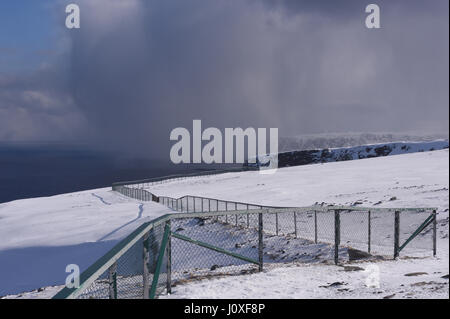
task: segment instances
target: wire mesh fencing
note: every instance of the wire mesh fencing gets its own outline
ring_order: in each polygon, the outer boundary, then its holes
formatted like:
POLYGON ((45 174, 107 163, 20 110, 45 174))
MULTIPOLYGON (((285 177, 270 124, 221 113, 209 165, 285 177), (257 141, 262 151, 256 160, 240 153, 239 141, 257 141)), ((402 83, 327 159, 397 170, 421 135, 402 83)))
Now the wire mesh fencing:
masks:
POLYGON ((210 198, 203 197, 197 196, 187 195, 180 198, 175 198, 163 196, 158 196, 158 201, 162 204, 176 211, 183 212, 210 212, 225 211, 248 210, 254 209, 269 208, 269 206, 264 206, 246 203, 225 200, 210 198))
MULTIPOLYGON (((352 260, 397 257, 400 253, 408 255, 419 251, 435 253, 436 214, 435 210, 413 209, 373 209, 330 207, 281 208, 263 208, 247 209, 247 204, 235 203, 232 210, 205 211, 166 215, 143 225, 114 248, 95 265, 82 274, 82 287, 74 290, 63 289, 56 297, 87 298, 154 298, 170 291, 175 286, 206 278, 247 274, 291 263, 344 263, 352 260)), ((222 210, 221 201, 217 201, 218 208, 222 210)), ((208 201, 203 200, 203 209, 208 201)), ((186 199, 186 210, 190 200, 186 199)), ((192 197, 192 206, 196 199, 192 197)))
MULTIPOLYGON (((338 212, 338 216, 329 213, 327 209, 312 210, 308 212, 300 214, 292 212, 292 217, 288 214, 264 214, 265 231, 276 235, 280 233, 293 235, 295 237, 300 236, 304 239, 325 243, 334 243, 338 241, 340 246, 349 248, 352 255, 356 250, 379 256, 398 255, 400 251, 410 254, 435 250, 435 240, 432 219, 433 211, 429 209, 398 209, 398 232, 395 228, 396 222, 395 209, 365 208, 351 207, 337 210, 334 206, 328 209, 338 212), (335 229, 335 224, 339 222, 339 229, 335 229), (421 230, 416 234, 415 233, 417 229, 421 230)), ((178 198, 174 198, 162 196, 158 197, 144 189, 122 187, 118 190, 127 196, 141 200, 150 200, 157 201, 178 212, 198 212, 202 213, 224 211, 235 211, 261 209, 279 209, 283 207, 273 207, 188 195, 178 198)), ((235 216, 235 224, 245 224, 247 218, 235 216)), ((228 223, 228 216, 225 214, 225 222, 228 223)), ((351 254, 348 259, 354 259, 351 254)), ((356 252, 357 256, 361 255, 356 252)))
MULTIPOLYGON (((153 286, 154 290, 153 295, 159 294, 165 288, 166 278, 166 274, 163 270, 159 275, 155 277, 157 270, 157 263, 164 232, 163 225, 155 225, 132 245, 109 267, 81 293, 75 296, 79 299, 136 299, 149 298, 151 283, 155 280, 153 286)), ((165 269, 165 262, 163 262, 160 269, 165 269)))
POLYGON ((116 182, 112 184, 112 189, 117 191, 120 187, 125 186, 129 188, 143 188, 155 185, 162 184, 173 181, 205 177, 206 176, 211 176, 223 174, 228 173, 233 173, 247 171, 257 171, 260 169, 257 167, 252 167, 241 166, 237 167, 232 167, 225 169, 219 169, 207 171, 197 172, 185 174, 174 174, 166 176, 145 179, 139 180, 130 181, 116 182))

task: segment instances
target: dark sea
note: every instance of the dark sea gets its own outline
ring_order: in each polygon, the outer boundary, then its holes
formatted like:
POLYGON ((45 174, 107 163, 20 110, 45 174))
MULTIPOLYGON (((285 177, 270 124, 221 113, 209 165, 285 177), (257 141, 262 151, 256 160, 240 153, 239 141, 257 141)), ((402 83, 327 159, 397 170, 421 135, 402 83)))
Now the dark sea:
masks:
POLYGON ((218 169, 218 166, 178 165, 173 164, 168 160, 159 160, 144 158, 135 158, 112 152, 98 151, 78 146, 54 144, 13 144, 0 144, 0 203, 26 198, 47 196, 90 189, 110 186, 113 182, 124 181, 164 176, 172 174, 185 174, 214 169, 218 169))

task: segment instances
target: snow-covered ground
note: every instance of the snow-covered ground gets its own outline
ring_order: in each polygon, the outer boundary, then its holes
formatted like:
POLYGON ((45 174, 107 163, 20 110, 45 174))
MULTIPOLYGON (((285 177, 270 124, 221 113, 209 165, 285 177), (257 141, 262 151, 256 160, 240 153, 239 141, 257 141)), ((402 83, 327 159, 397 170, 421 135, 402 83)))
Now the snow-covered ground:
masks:
POLYGON ((148 202, 142 203, 114 192, 109 188, 105 188, 41 198, 18 200, 6 203, 0 205, 0 296, 15 293, 19 293, 51 285, 63 284, 67 275, 65 269, 68 264, 77 264, 82 272, 114 246, 118 242, 141 224, 172 211, 156 203, 148 202))
POLYGON ((281 267, 258 273, 246 275, 223 277, 219 279, 208 279, 174 287, 171 295, 159 298, 190 298, 194 299, 211 298, 250 298, 254 299, 263 298, 271 299, 284 298, 299 298, 303 299, 316 298, 360 298, 364 299, 375 298, 449 298, 448 278, 441 278, 448 274, 448 260, 429 258, 422 260, 403 260, 353 264, 349 266, 340 266, 320 264, 300 264, 281 267), (379 288, 371 278, 378 278, 379 288))
POLYGON ((202 196, 234 201, 247 202, 270 206, 308 206, 320 203, 350 205, 360 201, 362 206, 389 207, 439 207, 441 212, 449 208, 449 152, 444 150, 341 162, 337 162, 291 167, 279 169, 273 174, 261 174, 256 171, 250 171, 189 178, 150 186, 151 191, 157 195, 176 197, 187 195, 202 196))
MULTIPOLYGON (((283 206, 308 206, 318 203, 383 207, 438 207, 438 257, 352 264, 367 270, 349 271, 342 267, 326 264, 297 264, 269 270, 262 273, 203 280, 175 286, 171 298, 377 298, 393 296, 395 298, 448 298, 448 279, 443 278, 449 271, 448 209, 449 205, 449 150, 436 151, 352 161, 301 166, 279 169, 274 175, 266 175, 255 172, 230 173, 221 175, 198 177, 150 186, 151 191, 156 194, 176 197, 194 195, 266 205, 283 206), (380 288, 367 288, 365 284, 373 265, 379 267, 380 288), (425 274, 410 276, 404 275, 417 272, 425 274)), ((139 202, 114 193, 107 188, 45 198, 22 200, 0 205, 0 232, 2 239, 0 246, 0 294, 21 292, 63 283, 65 276, 65 265, 72 263, 81 263, 82 269, 87 267, 140 223, 170 211, 159 204, 146 203, 141 206, 139 202)), ((41 291, 20 294, 20 298, 50 297, 58 288, 48 287, 41 291)))

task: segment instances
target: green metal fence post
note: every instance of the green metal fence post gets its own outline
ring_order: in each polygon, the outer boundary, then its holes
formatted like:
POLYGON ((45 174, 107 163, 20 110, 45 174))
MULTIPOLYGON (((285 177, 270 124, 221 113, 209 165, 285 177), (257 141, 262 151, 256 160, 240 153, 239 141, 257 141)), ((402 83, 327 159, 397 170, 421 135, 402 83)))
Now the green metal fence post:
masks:
POLYGON ((371 212, 369 209, 368 214, 368 253, 371 253, 371 212))
POLYGON ((258 231, 258 254, 259 270, 260 272, 263 271, 263 215, 264 214, 260 213, 258 215, 258 226, 259 224, 258 231))
MULTIPOLYGON (((225 203, 225 211, 228 211, 228 202, 227 201, 223 202, 225 203)), ((228 216, 226 213, 225 218, 225 223, 228 223, 228 216)))
POLYGON ((277 237, 279 233, 278 218, 278 213, 275 213, 275 218, 276 224, 275 222, 276 226, 276 235, 277 237))
POLYGON ((294 230, 295 238, 297 238, 297 215, 295 211, 294 211, 293 215, 294 219, 294 230))
POLYGON ((246 204, 247 216, 247 228, 249 228, 249 213, 248 212, 249 208, 249 204, 246 204))
POLYGON ((317 211, 314 211, 314 226, 315 236, 314 234, 315 244, 319 243, 318 242, 318 233, 317 229, 318 231, 317 218, 317 211))
POLYGON ((338 264, 339 260, 339 254, 340 236, 340 212, 339 210, 335 210, 335 247, 334 260, 336 265, 338 264))
POLYGON ((170 227, 166 224, 164 230, 163 238, 162 239, 160 248, 154 273, 153 275, 152 284, 150 288, 149 297, 150 299, 154 299, 156 295, 156 291, 158 283, 161 267, 162 265, 168 239, 170 231, 170 227))
POLYGON ((433 210, 432 214, 433 216, 433 256, 436 256, 437 248, 437 228, 437 214, 436 210, 433 210))
POLYGON ((395 211, 394 231, 394 259, 398 257, 399 255, 399 243, 400 237, 399 239, 400 227, 400 211, 395 211))
POLYGON ((171 292, 171 269, 172 264, 171 247, 171 223, 169 219, 166 224, 169 229, 168 237, 167 242, 167 249, 166 253, 167 257, 167 293, 170 294, 171 292))
POLYGON ((149 278, 150 274, 149 263, 149 233, 147 232, 143 237, 143 298, 148 300, 149 296, 149 278))
POLYGON ((109 293, 109 298, 112 299, 117 299, 117 264, 116 262, 110 266, 108 273, 109 293))

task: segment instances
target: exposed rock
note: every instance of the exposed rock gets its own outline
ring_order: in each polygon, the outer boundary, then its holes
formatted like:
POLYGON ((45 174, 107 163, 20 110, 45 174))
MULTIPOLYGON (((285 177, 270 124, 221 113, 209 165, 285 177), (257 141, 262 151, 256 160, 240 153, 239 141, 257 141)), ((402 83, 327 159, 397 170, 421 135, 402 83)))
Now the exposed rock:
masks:
POLYGON ((351 248, 348 248, 348 253, 350 262, 351 261, 358 260, 371 258, 372 256, 371 254, 363 251, 351 248))
POLYGON ((338 292, 348 292, 351 290, 348 288, 341 288, 336 290, 340 291, 338 292))
POLYGON ((219 268, 219 266, 218 265, 214 265, 212 266, 211 266, 210 270, 213 271, 219 268))
POLYGON ((361 267, 355 266, 344 266, 344 271, 348 271, 346 272, 353 271, 364 271, 365 269, 361 267))
POLYGON ((403 276, 409 276, 407 277, 412 276, 417 276, 424 275, 428 275, 428 273, 426 272, 415 272, 411 273, 408 273, 403 276))
POLYGON ((422 281, 424 282, 417 282, 410 285, 413 286, 420 286, 418 287, 422 286, 433 285, 438 284, 437 282, 433 282, 433 281, 428 282, 422 281))
POLYGON ((318 286, 322 288, 338 287, 343 285, 347 285, 346 284, 345 282, 333 282, 333 283, 326 285, 322 286, 318 286))
MULTIPOLYGON (((343 161, 392 155, 393 151, 396 150, 395 154, 404 154, 416 151, 428 151, 448 148, 448 141, 440 141, 438 142, 421 142, 423 148, 419 150, 417 147, 417 143, 405 142, 397 143, 389 142, 382 145, 378 144, 365 146, 341 147, 329 149, 314 149, 282 152, 278 154, 278 162, 277 164, 279 168, 286 167, 312 164, 315 163, 321 163, 343 161)), ((244 165, 244 169, 252 166, 247 161, 244 165)))

